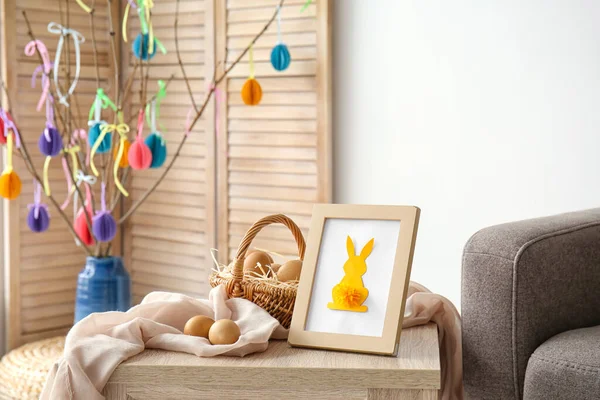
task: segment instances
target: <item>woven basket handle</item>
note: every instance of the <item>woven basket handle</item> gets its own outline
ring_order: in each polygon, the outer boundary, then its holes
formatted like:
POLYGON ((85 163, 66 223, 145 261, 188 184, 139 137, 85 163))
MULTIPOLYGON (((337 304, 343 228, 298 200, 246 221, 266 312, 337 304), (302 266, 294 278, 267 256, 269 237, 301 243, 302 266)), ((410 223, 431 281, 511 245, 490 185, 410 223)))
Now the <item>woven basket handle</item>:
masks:
POLYGON ((241 279, 243 278, 243 266, 247 250, 258 233, 265 227, 269 225, 279 223, 284 225, 291 231, 298 246, 298 254, 300 259, 303 260, 305 252, 306 246, 304 238, 300 229, 290 218, 282 214, 275 214, 263 218, 258 221, 247 231, 240 244, 237 251, 233 272, 234 278, 241 279))

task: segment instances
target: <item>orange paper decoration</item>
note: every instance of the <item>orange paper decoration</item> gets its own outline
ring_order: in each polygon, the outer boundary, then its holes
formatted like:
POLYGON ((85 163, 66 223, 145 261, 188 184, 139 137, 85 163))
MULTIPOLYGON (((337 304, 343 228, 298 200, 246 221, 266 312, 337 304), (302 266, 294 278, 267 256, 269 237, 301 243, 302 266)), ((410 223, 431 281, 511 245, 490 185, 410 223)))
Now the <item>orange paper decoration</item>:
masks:
POLYGON ((7 199, 11 200, 16 199, 19 195, 21 191, 22 185, 21 181, 18 175, 13 171, 3 173, 0 177, 0 196, 7 199))
POLYGON ((260 85, 257 80, 253 78, 249 78, 245 83, 242 89, 241 94, 242 99, 246 105, 254 106, 259 104, 262 98, 262 89, 260 85))
MULTIPOLYGON (((128 139, 123 142, 123 151, 122 156, 119 163, 119 167, 121 168, 125 168, 129 166, 128 155, 129 150, 131 145, 131 143, 128 139)), ((118 147, 115 147, 114 152, 114 159, 117 159, 118 155, 118 147)))
POLYGON ((7 148, 6 157, 7 157, 5 169, 0 177, 0 196, 6 199, 12 200, 17 198, 21 191, 22 186, 20 178, 13 169, 13 163, 12 159, 13 149, 13 135, 9 134, 7 138, 7 148))
POLYGON ((254 71, 253 46, 251 45, 248 52, 249 54, 249 63, 250 73, 249 78, 242 87, 241 94, 242 99, 245 104, 250 106, 254 106, 259 104, 262 98, 262 90, 261 86, 255 78, 254 71))

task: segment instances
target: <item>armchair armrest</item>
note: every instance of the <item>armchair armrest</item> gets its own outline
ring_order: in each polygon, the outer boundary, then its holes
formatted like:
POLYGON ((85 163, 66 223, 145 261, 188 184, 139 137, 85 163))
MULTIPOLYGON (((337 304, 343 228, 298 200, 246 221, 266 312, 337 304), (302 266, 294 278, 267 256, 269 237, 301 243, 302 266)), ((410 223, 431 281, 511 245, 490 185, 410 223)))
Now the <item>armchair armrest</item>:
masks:
POLYGON ((470 239, 464 250, 462 279, 463 357, 465 394, 467 399, 521 399, 526 366, 530 356, 539 345, 554 335, 568 330, 600 324, 600 208, 500 225, 481 230, 470 239))

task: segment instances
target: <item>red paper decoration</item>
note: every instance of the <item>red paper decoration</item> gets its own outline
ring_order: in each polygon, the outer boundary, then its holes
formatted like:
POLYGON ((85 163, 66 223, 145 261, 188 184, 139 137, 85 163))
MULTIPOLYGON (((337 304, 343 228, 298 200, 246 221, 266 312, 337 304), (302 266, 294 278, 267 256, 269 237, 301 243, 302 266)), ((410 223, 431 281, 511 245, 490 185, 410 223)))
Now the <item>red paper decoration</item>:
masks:
POLYGON ((135 141, 132 143, 128 153, 128 160, 131 167, 136 170, 144 170, 149 168, 152 162, 152 153, 149 147, 146 145, 142 136, 144 120, 144 111, 140 110, 138 118, 138 132, 135 141))
POLYGON ((85 213, 84 212, 84 208, 81 208, 77 214, 74 224, 74 229, 81 239, 83 243, 88 246, 93 245, 94 241, 92 234, 89 229, 86 216, 84 215, 87 213, 91 222, 92 218, 92 209, 91 204, 87 204, 85 208, 85 213))

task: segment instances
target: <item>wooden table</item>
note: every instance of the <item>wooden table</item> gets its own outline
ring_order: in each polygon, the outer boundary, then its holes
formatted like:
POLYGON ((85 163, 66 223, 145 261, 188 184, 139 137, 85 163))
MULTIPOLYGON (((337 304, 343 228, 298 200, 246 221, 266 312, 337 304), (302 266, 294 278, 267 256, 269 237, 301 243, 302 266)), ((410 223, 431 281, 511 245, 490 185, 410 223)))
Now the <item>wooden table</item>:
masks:
POLYGON ((438 339, 436 325, 424 326, 403 330, 398 357, 391 357, 291 348, 283 341, 273 341, 266 352, 252 355, 242 358, 226 357, 202 358, 187 354, 155 350, 147 350, 120 365, 113 374, 104 390, 104 394, 109 400, 142 399, 146 400, 187 399, 277 400, 318 399, 363 400, 386 399, 437 400, 440 386, 440 369, 438 339))

